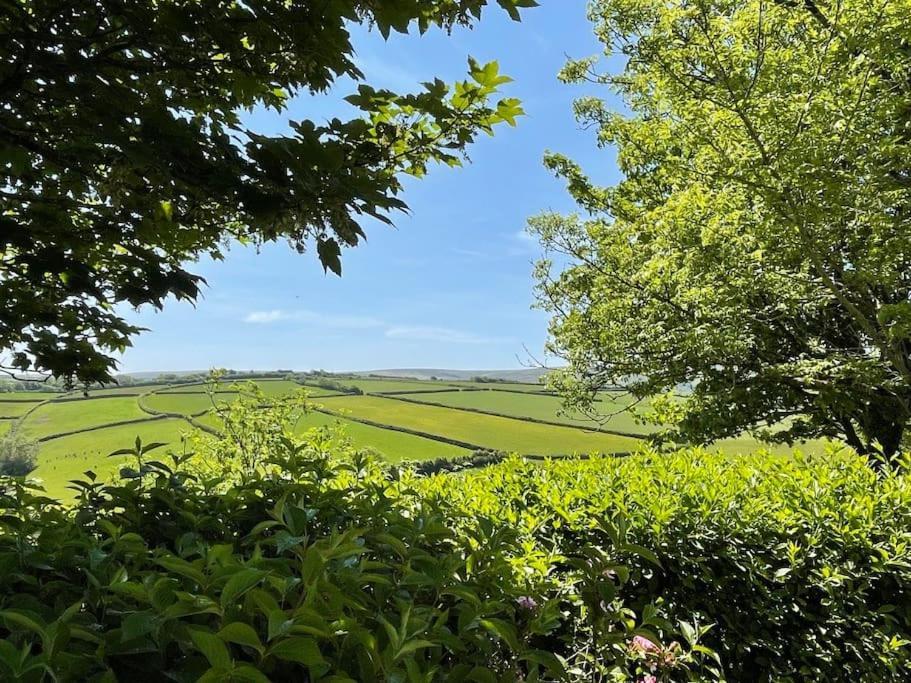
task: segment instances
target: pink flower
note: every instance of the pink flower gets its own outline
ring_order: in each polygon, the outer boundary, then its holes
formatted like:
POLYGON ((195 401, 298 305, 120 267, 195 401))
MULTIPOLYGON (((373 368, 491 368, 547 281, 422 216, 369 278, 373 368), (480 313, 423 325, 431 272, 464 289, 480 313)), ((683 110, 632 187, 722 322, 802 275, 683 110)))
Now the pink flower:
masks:
POLYGON ((639 679, 639 683, 657 683, 657 677, 651 674, 648 674, 639 679))
POLYGON ((631 642, 631 648, 646 652, 655 652, 659 650, 659 647, 653 642, 644 636, 636 635, 631 642))
POLYGON ((537 603, 532 597, 526 596, 522 596, 516 600, 519 607, 529 610, 533 610, 537 607, 537 603))

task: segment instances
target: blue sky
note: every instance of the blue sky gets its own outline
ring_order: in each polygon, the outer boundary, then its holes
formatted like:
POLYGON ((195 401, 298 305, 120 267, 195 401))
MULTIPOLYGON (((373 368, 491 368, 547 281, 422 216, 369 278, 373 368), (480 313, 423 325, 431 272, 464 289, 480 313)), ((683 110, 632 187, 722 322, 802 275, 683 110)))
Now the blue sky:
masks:
MULTIPOLYGON (((502 72, 515 80, 504 88, 504 95, 519 97, 527 113, 515 128, 499 127, 494 137, 480 139, 469 151, 471 163, 456 169, 436 167, 422 180, 407 180, 403 197, 412 211, 394 216, 395 228, 365 223, 368 242, 343 254, 343 277, 325 274, 313 254, 298 255, 281 243, 259 251, 235 247, 222 262, 193 264, 191 270, 204 276, 209 284, 196 306, 169 301, 162 313, 150 309, 127 313, 130 321, 148 328, 122 357, 122 372, 158 370, 316 368, 338 371, 401 367, 500 369, 519 367, 530 360, 526 349, 540 356, 546 336, 547 316, 533 309, 531 266, 540 250, 523 232, 527 218, 544 210, 571 211, 574 207, 563 186, 541 166, 544 150, 562 151, 580 162, 600 182, 613 182, 618 178, 612 152, 596 149, 593 131, 582 131, 572 116, 572 101, 586 91, 559 83, 555 76, 567 57, 583 57, 601 51, 585 15, 585 0, 542 0, 541 7, 527 11, 521 24, 492 9, 473 30, 456 29, 450 37, 438 30, 421 37, 392 35, 389 40, 360 28, 355 33, 356 58, 369 83, 403 92, 419 89, 419 83, 438 76, 449 82, 465 77, 469 54, 482 62, 498 60, 502 72)), ((281 116, 258 111, 249 117, 250 127, 270 134, 284 131, 289 120, 351 114, 341 98, 353 90, 344 82, 325 98, 297 97, 281 116)))

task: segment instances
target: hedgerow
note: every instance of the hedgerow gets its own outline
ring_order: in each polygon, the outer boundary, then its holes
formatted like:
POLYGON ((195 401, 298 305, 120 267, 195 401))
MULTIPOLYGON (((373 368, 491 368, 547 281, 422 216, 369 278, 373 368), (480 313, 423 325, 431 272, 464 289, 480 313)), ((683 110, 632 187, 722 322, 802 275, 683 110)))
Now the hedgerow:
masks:
POLYGON ((856 459, 729 459, 697 451, 530 463, 514 457, 484 469, 422 477, 409 467, 388 467, 346 444, 324 427, 297 438, 292 431, 302 404, 288 400, 263 410, 256 397, 230 405, 222 437, 204 435, 156 460, 164 446, 137 442, 120 481, 103 485, 90 474, 76 484, 76 503, 64 508, 21 479, 2 480, 0 517, 0 678, 25 680, 384 681, 464 681, 905 680, 908 671, 911 490, 902 474, 874 475, 856 459))
POLYGON ((599 547, 630 573, 618 594, 623 605, 639 615, 657 606, 663 619, 711 625, 702 642, 720 655, 727 680, 907 680, 911 673, 908 648, 911 635, 911 485, 904 474, 876 475, 863 459, 833 452, 824 457, 774 458, 763 454, 734 458, 693 449, 670 454, 643 453, 626 458, 597 457, 535 464, 518 458, 455 478, 433 477, 421 484, 424 495, 438 495, 462 513, 453 519, 491 518, 516 531, 524 552, 510 558, 519 571, 545 576, 562 557, 576 556, 586 547, 599 547))

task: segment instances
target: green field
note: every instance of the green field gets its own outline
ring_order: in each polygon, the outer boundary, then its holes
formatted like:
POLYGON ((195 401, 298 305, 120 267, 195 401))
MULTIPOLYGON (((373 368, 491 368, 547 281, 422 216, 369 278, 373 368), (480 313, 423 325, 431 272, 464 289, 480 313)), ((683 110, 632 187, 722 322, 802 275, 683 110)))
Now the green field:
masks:
MULTIPOLYGON (((168 385, 131 385, 119 387, 112 387, 97 389, 89 389, 87 393, 89 398, 106 396, 127 395, 136 395, 158 390, 163 389, 168 385)), ((73 396, 77 397, 82 394, 78 392, 74 392, 73 396)))
POLYGON ((542 383, 496 382, 476 382, 459 380, 459 381, 446 382, 453 386, 496 391, 494 390, 529 393, 540 392, 548 392, 547 387, 542 383))
MULTIPOLYGON (((371 426, 336 416, 314 411, 302 416, 295 429, 301 435, 314 428, 330 426, 339 426, 356 447, 364 449, 373 449, 390 462, 396 462, 404 460, 424 460, 444 457, 449 458, 464 456, 470 454, 469 450, 453 445, 403 432, 371 426)), ((211 413, 195 419, 198 423, 220 430, 221 422, 217 415, 211 413)))
MULTIPOLYGON (((304 387, 293 381, 281 379, 256 380, 264 393, 271 398, 306 389, 318 404, 342 417, 312 411, 299 422, 298 431, 339 424, 357 448, 373 449, 388 461, 420 460, 469 455, 468 446, 533 455, 550 455, 599 452, 612 453, 634 451, 644 443, 639 439, 597 431, 585 416, 559 414, 560 399, 539 393, 541 385, 506 383, 482 383, 337 377, 339 384, 356 386, 368 393, 400 392, 405 401, 379 395, 343 395, 317 387, 304 387), (561 423, 567 426, 540 424, 522 418, 561 423), (467 447, 453 445, 447 440, 457 441, 467 447), (357 419, 370 421, 378 425, 364 424, 357 419), (500 413, 508 418, 481 413, 500 413)), ((0 427, 1 434, 18 424, 26 436, 41 439, 60 433, 79 432, 40 443, 38 474, 55 495, 64 495, 67 480, 92 467, 102 477, 118 471, 120 463, 103 458, 107 453, 130 444, 137 434, 145 440, 177 442, 180 433, 195 429, 186 418, 155 419, 139 405, 151 411, 179 415, 217 429, 221 424, 204 385, 161 385, 102 389, 83 399, 74 393, 71 400, 43 403, 55 394, 30 392, 0 395, 0 427), (147 420, 132 424, 110 427, 103 426, 129 420, 147 420)), ((612 415, 602 429, 646 435, 651 427, 637 424, 628 412, 612 415)), ((764 446, 750 437, 727 440, 716 445, 732 452, 753 452, 764 446)), ((604 397, 618 399, 597 404, 603 413, 619 412, 632 401, 627 395, 605 393, 604 397)), ((238 393, 224 382, 216 395, 219 401, 230 402, 238 393)), ((804 451, 818 452, 826 446, 820 441, 801 446, 804 451)), ((769 448, 772 453, 790 453, 785 445, 769 448)))
POLYGON ((430 390, 449 389, 453 388, 449 383, 424 380, 408 380, 361 378, 341 378, 337 381, 344 386, 354 386, 367 393, 409 392, 430 390))
POLYGON ((519 417, 523 417, 578 426, 594 430, 599 428, 637 434, 646 434, 657 429, 653 426, 638 424, 630 412, 618 412, 629 406, 630 400, 624 396, 615 401, 596 403, 602 422, 597 422, 580 413, 560 414, 562 400, 557 397, 535 394, 521 394, 499 391, 455 391, 443 393, 402 395, 402 398, 427 403, 436 403, 455 408, 470 409, 519 417))
POLYGON ((38 466, 33 475, 41 479, 48 493, 53 497, 68 498, 74 495, 65 488, 70 480, 81 478, 86 470, 93 470, 100 478, 109 479, 118 472, 120 468, 129 463, 129 457, 108 458, 108 454, 121 449, 132 447, 138 435, 145 443, 166 442, 168 447, 155 451, 156 457, 165 456, 168 449, 182 452, 181 435, 193 430, 183 419, 164 419, 142 423, 118 426, 80 433, 42 443, 39 453, 38 466))
POLYGON ((385 424, 392 424, 421 432, 458 440, 485 448, 527 454, 562 454, 604 452, 625 452, 634 450, 641 444, 638 439, 580 430, 575 428, 544 425, 513 419, 479 414, 426 405, 418 405, 388 398, 369 396, 348 396, 326 399, 323 405, 334 411, 349 411, 351 416, 385 424))
POLYGON ((136 397, 124 397, 120 398, 86 399, 43 404, 21 422, 21 427, 25 435, 35 438, 39 438, 53 434, 73 431, 126 420, 148 418, 148 414, 143 412, 136 401, 136 397))
MULTIPOLYGON (((146 396, 141 399, 141 404, 155 411, 185 415, 196 415, 212 409, 213 405, 212 397, 206 394, 183 394, 161 393, 146 396)), ((232 401, 236 394, 216 394, 215 401, 220 403, 232 401)))
POLYGON ((296 428, 302 433, 317 427, 340 425, 355 446, 362 448, 371 448, 383 455, 385 459, 394 462, 404 460, 424 460, 444 457, 449 458, 468 455, 470 451, 457 446, 397 431, 375 427, 318 412, 312 412, 302 418, 296 428))
POLYGON ((15 400, 17 401, 0 402, 0 418, 16 418, 20 417, 30 410, 34 409, 39 404, 34 402, 29 402, 21 400, 15 400))
MULTIPOLYGON (((198 383, 196 384, 190 384, 169 386, 154 393, 168 394, 173 393, 207 393, 207 385, 198 383)), ((236 393, 236 389, 232 388, 230 384, 224 383, 219 386, 217 393, 236 393)))
POLYGON ((29 391, 19 391, 15 392, 0 392, 0 401, 4 402, 9 401, 39 402, 54 398, 61 395, 60 393, 29 391))

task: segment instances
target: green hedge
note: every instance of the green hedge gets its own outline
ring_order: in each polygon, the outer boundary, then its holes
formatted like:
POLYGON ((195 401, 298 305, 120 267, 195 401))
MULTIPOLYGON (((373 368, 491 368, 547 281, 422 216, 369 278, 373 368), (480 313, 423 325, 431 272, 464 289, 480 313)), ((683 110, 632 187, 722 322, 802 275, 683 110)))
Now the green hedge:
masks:
POLYGON ((541 466, 517 459, 454 479, 439 476, 426 482, 425 489, 447 499, 467 515, 482 515, 517 530, 531 553, 514 561, 528 567, 535 556, 577 555, 581 547, 596 543, 632 573, 620 593, 623 604, 639 614, 653 603, 670 622, 684 620, 713 626, 702 641, 721 656, 728 680, 870 680, 910 680, 908 640, 911 636, 911 484, 905 475, 876 476, 860 458, 834 454, 813 459, 755 456, 732 458, 689 449, 672 455, 646 454, 629 457, 550 462, 541 466), (619 551, 623 543, 647 547, 655 557, 619 551))
POLYGON ((19 481, 3 480, 0 507, 0 679, 44 680, 371 681, 451 681, 906 680, 910 672, 906 639, 911 631, 911 488, 903 475, 874 476, 858 459, 729 459, 696 451, 532 463, 513 458, 483 469, 420 478, 409 468, 388 468, 356 452, 330 456, 323 441, 299 442, 279 435, 269 443, 268 462, 234 480, 199 478, 191 456, 151 458, 162 451, 138 444, 136 465, 119 484, 101 485, 86 477, 74 508, 62 508, 19 481))

